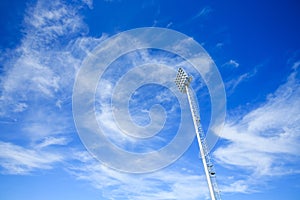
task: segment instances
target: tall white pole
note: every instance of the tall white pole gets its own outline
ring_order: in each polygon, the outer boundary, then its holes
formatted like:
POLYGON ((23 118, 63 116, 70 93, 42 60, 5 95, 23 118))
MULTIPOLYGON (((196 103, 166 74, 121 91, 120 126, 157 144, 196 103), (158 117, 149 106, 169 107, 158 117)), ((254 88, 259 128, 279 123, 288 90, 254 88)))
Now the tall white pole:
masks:
POLYGON ((205 154, 204 148, 201 139, 199 129, 200 121, 200 117, 199 120, 195 114, 195 111, 193 105, 191 93, 189 88, 188 85, 185 85, 185 87, 187 94, 190 107, 192 115, 194 125, 198 142, 199 147, 202 160, 206 177, 210 194, 212 200, 216 200, 216 199, 212 183, 210 175, 208 168, 207 162, 205 158, 206 155, 205 154))
POLYGON ((204 135, 203 131, 201 126, 200 115, 198 112, 198 107, 193 95, 189 87, 190 83, 191 83, 192 77, 189 77, 187 73, 181 68, 179 68, 178 71, 175 81, 176 85, 177 85, 179 90, 183 93, 187 93, 189 103, 193 121, 195 129, 201 156, 206 177, 211 198, 211 200, 217 200, 215 199, 221 200, 221 199, 217 184, 215 177, 215 173, 213 170, 213 166, 211 162, 204 135))

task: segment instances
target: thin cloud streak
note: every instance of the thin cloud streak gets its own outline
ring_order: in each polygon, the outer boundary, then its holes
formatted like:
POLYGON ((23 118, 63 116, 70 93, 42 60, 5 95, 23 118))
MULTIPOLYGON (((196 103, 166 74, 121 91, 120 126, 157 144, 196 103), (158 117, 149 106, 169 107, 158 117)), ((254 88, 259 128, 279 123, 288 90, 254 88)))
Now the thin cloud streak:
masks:
POLYGON ((300 109, 299 105, 300 99, 300 84, 298 78, 299 70, 295 68, 287 79, 286 83, 282 85, 272 94, 268 96, 266 102, 246 114, 240 119, 230 119, 225 126, 221 137, 229 143, 227 146, 219 147, 214 153, 218 163, 232 170, 238 169, 243 171, 250 176, 245 180, 240 180, 238 183, 244 182, 243 187, 238 187, 237 191, 243 188, 244 192, 248 192, 260 182, 254 180, 265 178, 266 180, 270 177, 299 173, 296 165, 291 164, 287 170, 286 163, 290 163, 291 161, 298 162, 300 153, 298 145, 300 141, 300 109))
MULTIPOLYGON (((237 87, 242 83, 245 82, 256 75, 257 71, 257 70, 258 69, 254 68, 255 69, 249 72, 244 73, 237 77, 230 80, 225 83, 226 88, 227 90, 227 94, 230 95, 234 92, 237 87)), ((237 65, 239 64, 234 64, 237 65)))
POLYGON ((0 166, 3 168, 2 173, 7 174, 17 174, 21 175, 28 174, 38 169, 51 169, 55 163, 62 161, 64 159, 63 156, 57 153, 51 153, 43 151, 37 151, 33 149, 27 149, 23 147, 10 143, 0 142, 0 166))
POLYGON ((186 170, 185 168, 177 169, 164 169, 157 172, 142 175, 122 173, 106 167, 97 161, 91 158, 89 154, 85 152, 76 152, 75 154, 80 163, 69 167, 68 169, 70 173, 80 180, 84 180, 90 183, 92 186, 101 190, 104 197, 110 199, 136 199, 140 200, 155 199, 159 199, 163 200, 168 199, 191 199, 208 198, 208 191, 204 176, 199 175, 186 170))

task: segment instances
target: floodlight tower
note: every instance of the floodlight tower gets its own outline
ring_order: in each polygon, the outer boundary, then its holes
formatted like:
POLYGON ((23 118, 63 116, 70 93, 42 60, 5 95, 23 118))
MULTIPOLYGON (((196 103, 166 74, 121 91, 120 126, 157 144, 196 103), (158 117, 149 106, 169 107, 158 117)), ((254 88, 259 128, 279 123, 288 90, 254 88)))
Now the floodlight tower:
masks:
POLYGON ((192 80, 192 77, 189 77, 185 71, 181 68, 178 68, 178 73, 176 77, 175 82, 181 92, 187 94, 193 121, 195 129, 201 156, 207 181, 210 194, 212 200, 221 200, 220 195, 215 176, 215 172, 209 154, 206 142, 204 133, 201 126, 200 120, 200 116, 198 107, 193 95, 190 90, 189 86, 192 80))

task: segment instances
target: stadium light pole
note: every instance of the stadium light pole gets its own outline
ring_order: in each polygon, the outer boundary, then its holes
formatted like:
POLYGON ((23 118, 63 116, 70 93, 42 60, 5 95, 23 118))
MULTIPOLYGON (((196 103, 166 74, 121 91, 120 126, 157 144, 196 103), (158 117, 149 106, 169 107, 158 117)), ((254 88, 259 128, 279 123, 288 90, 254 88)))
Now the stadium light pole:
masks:
POLYGON ((212 200, 220 200, 220 193, 217 184, 215 176, 215 172, 210 158, 206 142, 205 137, 201 124, 199 110, 197 104, 189 87, 193 77, 189 77, 187 73, 181 68, 179 68, 178 71, 175 81, 176 84, 180 92, 185 93, 187 94, 190 108, 195 129, 201 156, 205 173, 208 186, 210 195, 212 200))

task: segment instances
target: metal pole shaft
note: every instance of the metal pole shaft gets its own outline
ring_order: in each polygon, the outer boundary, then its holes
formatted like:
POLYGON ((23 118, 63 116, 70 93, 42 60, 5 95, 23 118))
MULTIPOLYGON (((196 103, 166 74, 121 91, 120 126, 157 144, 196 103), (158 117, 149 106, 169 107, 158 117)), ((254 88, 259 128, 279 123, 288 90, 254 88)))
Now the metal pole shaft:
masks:
POLYGON ((198 142, 199 147, 202 160, 206 177, 210 194, 212 200, 216 200, 214 191, 212 183, 210 176, 209 171, 207 167, 207 163, 205 157, 206 156, 204 150, 201 140, 201 139, 198 126, 197 119, 194 113, 193 108, 194 110, 192 103, 192 97, 188 86, 185 86, 191 111, 194 125, 198 142))

